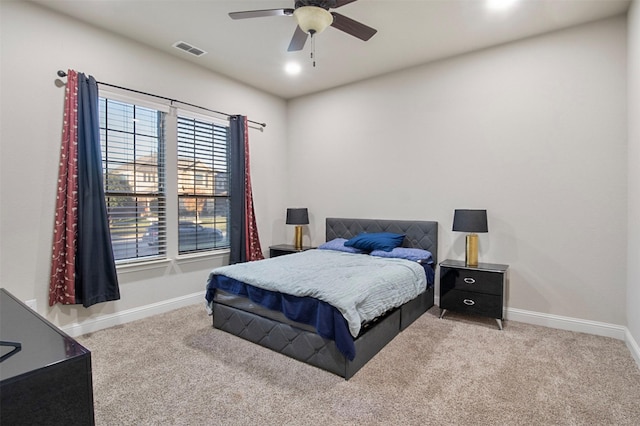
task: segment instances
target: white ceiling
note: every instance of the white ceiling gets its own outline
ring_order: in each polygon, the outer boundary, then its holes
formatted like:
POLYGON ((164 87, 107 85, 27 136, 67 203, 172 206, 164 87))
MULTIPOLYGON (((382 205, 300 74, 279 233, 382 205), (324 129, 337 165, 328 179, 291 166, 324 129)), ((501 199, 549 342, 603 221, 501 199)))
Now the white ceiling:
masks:
POLYGON ((229 19, 228 12, 278 8, 293 8, 294 0, 221 1, 217 0, 30 0, 36 3, 140 42, 286 99, 296 97, 439 59, 603 18, 625 13, 631 0, 519 0, 507 10, 491 11, 486 4, 492 0, 359 0, 334 10, 377 29, 378 33, 366 43, 331 27, 315 36, 316 68, 311 65, 309 40, 301 52, 286 52, 296 26, 295 17, 268 17, 239 20, 229 19), (184 41, 209 52, 201 57, 194 57, 171 46, 178 41, 184 41), (286 75, 284 65, 294 60, 302 66, 302 72, 296 76, 286 75))

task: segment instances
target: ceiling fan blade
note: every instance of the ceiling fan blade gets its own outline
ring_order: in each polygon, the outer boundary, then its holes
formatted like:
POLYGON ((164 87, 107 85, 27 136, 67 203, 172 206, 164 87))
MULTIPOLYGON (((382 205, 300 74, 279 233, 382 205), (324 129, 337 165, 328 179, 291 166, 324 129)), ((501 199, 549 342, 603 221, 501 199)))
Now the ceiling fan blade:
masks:
POLYGON ((232 19, 242 19, 263 17, 278 16, 292 16, 295 9, 269 9, 267 10, 258 10, 248 11, 234 12, 230 12, 229 15, 232 19))
POLYGON ((337 8, 356 1, 358 0, 337 0, 335 5, 334 8, 337 8))
POLYGON ((306 42, 308 34, 302 30, 299 26, 297 26, 289 46, 287 50, 290 51, 297 51, 302 50, 306 42))
POLYGON ((335 17, 331 26, 347 33, 364 41, 369 40, 372 36, 376 34, 377 30, 352 19, 340 14, 335 12, 330 13, 335 17))

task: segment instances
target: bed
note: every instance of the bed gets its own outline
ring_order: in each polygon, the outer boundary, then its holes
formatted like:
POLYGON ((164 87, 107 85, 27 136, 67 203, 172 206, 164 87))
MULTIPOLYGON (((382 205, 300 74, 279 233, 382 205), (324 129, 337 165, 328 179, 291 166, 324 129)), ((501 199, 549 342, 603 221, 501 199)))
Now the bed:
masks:
MULTIPOLYGON (((385 220, 368 219, 326 218, 326 241, 333 241, 338 238, 349 239, 363 233, 378 233, 385 232, 405 235, 401 247, 422 249, 430 252, 432 258, 422 266, 427 280, 424 290, 401 305, 363 323, 356 337, 344 336, 344 328, 348 321, 339 319, 331 320, 331 325, 324 328, 305 320, 295 321, 290 314, 268 308, 269 304, 264 303, 245 291, 245 284, 223 275, 210 274, 207 286, 207 299, 213 318, 213 327, 240 337, 298 360, 349 379, 397 335, 434 305, 434 271, 437 260, 438 224, 434 221, 385 220), (352 352, 345 350, 345 344, 351 348, 352 352), (237 290, 242 285, 243 291, 237 290)), ((336 309, 312 298, 308 302, 318 304, 318 309, 336 309)), ((273 258, 280 263, 285 257, 293 262, 298 254, 273 258)), ((310 250, 307 256, 319 254, 323 250, 310 250)), ((248 285, 249 290, 256 291, 255 287, 248 285)), ((275 296, 283 296, 275 291, 275 296)))

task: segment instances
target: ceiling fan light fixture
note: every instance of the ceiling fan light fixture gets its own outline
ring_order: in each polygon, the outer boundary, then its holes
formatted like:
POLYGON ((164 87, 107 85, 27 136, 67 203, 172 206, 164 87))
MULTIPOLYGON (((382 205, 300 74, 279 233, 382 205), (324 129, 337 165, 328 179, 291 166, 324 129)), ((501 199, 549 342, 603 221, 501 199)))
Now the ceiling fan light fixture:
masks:
POLYGON ((321 32, 333 23, 333 15, 328 11, 320 7, 314 6, 303 6, 296 9, 295 8, 294 15, 301 30, 307 33, 316 34, 321 32))

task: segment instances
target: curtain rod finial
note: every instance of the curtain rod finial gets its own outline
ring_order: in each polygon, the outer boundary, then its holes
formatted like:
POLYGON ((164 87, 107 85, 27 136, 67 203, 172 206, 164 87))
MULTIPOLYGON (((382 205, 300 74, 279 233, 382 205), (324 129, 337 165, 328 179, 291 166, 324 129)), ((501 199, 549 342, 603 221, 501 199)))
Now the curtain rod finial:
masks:
POLYGON ((61 77, 66 77, 67 75, 67 73, 61 70, 58 70, 57 73, 58 76, 61 77))

